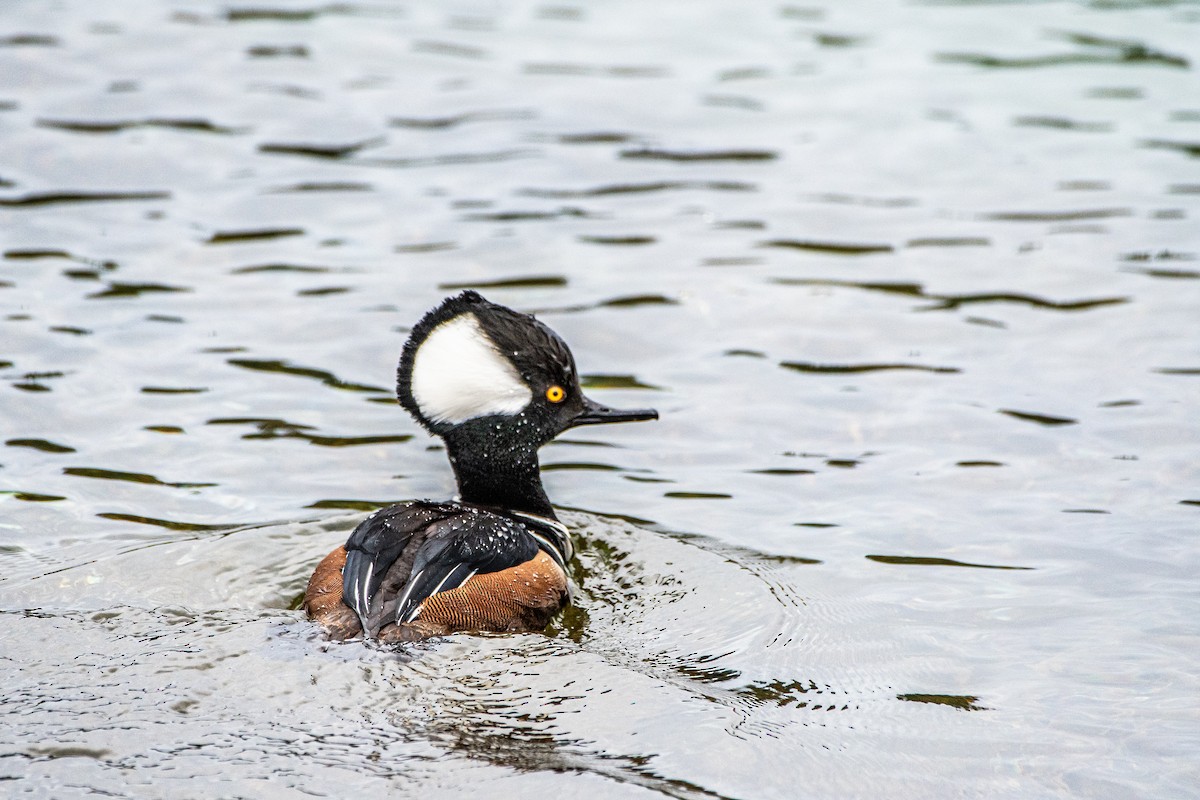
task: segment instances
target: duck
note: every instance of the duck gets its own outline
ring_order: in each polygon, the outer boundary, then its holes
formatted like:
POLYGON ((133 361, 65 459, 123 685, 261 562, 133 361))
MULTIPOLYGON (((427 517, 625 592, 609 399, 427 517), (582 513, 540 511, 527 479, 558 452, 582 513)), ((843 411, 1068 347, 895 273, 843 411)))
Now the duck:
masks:
POLYGON ((397 370, 397 400, 429 434, 442 440, 457 483, 458 495, 449 501, 418 500, 382 507, 358 524, 346 541, 317 564, 301 603, 308 616, 334 641, 412 642, 459 632, 540 632, 571 600, 568 565, 574 553, 570 532, 558 518, 541 482, 538 450, 561 433, 578 426, 659 419, 656 409, 613 409, 584 396, 574 358, 565 341, 544 323, 468 290, 446 299, 419 319, 403 347, 397 370))

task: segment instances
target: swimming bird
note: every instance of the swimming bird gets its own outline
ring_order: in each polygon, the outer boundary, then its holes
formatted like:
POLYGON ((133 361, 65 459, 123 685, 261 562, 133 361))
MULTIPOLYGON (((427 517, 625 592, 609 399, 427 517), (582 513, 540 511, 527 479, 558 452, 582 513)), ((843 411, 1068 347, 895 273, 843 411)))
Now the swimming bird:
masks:
POLYGON ((616 410, 584 396, 572 353, 560 336, 535 318, 491 302, 472 290, 444 300, 420 320, 404 345, 397 372, 398 401, 429 433, 442 439, 457 481, 458 498, 439 502, 425 500, 396 504, 376 511, 356 527, 347 541, 322 560, 309 581, 303 604, 309 616, 323 626, 332 639, 372 638, 387 642, 414 641, 458 631, 540 631, 569 601, 567 566, 573 552, 569 531, 558 519, 542 485, 537 450, 568 428, 584 425, 658 419, 654 409, 616 410))

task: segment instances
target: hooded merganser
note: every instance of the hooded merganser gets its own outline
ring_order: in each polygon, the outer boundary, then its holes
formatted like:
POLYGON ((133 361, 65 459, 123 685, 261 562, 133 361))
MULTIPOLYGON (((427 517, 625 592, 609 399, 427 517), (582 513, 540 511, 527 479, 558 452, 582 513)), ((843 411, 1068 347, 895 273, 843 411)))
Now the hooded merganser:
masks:
POLYGON ((540 631, 569 600, 566 566, 574 551, 566 527, 558 521, 541 483, 537 450, 563 431, 579 425, 658 419, 654 409, 615 410, 584 397, 572 354, 564 341, 543 323, 466 290, 426 314, 414 328, 403 349, 397 376, 398 401, 432 434, 444 439, 460 495, 451 502, 418 501, 381 508, 357 526, 346 543, 320 561, 303 597, 305 610, 337 641, 362 636, 387 641, 412 641, 459 631, 540 631))

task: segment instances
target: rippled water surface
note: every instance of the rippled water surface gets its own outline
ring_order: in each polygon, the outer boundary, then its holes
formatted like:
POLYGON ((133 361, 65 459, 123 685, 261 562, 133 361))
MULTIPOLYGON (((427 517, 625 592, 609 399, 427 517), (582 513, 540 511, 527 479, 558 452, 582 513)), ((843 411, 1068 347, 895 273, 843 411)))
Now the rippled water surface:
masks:
POLYGON ((934 3, 238 3, 7 0, 0 16, 0 664, 0 780, 12 796, 494 796, 738 798, 1200 797, 1200 226, 1200 6, 1188 2, 934 3), (409 324, 461 286, 541 317, 571 342, 590 393, 608 404, 657 406, 661 422, 574 431, 542 451, 548 490, 576 534, 578 603, 542 635, 451 637, 396 651, 325 643, 294 606, 315 563, 376 505, 454 491, 443 453, 395 404, 390 381, 409 324))

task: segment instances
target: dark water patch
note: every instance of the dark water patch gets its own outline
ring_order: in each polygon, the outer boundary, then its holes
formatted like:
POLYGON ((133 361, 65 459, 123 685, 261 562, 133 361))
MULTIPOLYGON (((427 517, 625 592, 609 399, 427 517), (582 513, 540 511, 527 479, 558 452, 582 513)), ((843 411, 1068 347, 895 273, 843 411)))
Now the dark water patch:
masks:
POLYGON ((360 141, 343 144, 289 143, 263 143, 258 146, 258 151, 264 153, 301 156, 327 160, 343 159, 356 154, 364 149, 381 145, 386 141, 381 137, 374 137, 360 141))
POLYGON ((828 467, 843 469, 852 469, 864 462, 858 459, 828 459, 824 462, 828 467))
POLYGON ((536 11, 537 18, 548 20, 577 22, 585 20, 585 15, 582 9, 576 7, 563 5, 549 5, 538 7, 536 11))
POLYGON ((1031 567, 973 563, 938 557, 922 557, 878 555, 868 555, 864 558, 875 562, 896 565, 943 566, 999 570, 1022 571, 1034 570, 1031 567))
POLYGON ((528 120, 536 117, 535 112, 529 109, 486 110, 484 111, 468 112, 455 115, 436 117, 392 117, 387 121, 391 127, 426 130, 444 130, 475 122, 528 120))
POLYGON ((897 694, 897 699, 909 702, 944 705, 966 711, 975 711, 988 710, 987 708, 978 704, 979 697, 966 695, 918 694, 897 694))
POLYGON ((758 79, 765 78, 770 76, 770 70, 760 67, 742 67, 724 70, 718 73, 716 77, 718 82, 726 82, 758 79))
POLYGON ((453 242, 425 242, 400 245, 393 246, 393 252, 403 254, 420 254, 452 250, 456 248, 457 244, 453 242))
POLYGON ((113 754, 111 750, 99 748, 90 748, 79 746, 40 746, 27 748, 27 752, 31 757, 41 759, 74 758, 89 758, 103 761, 113 754))
POLYGON ((1187 210, 1178 208, 1171 209, 1164 209, 1153 211, 1150 216, 1151 219, 1160 220, 1183 220, 1188 218, 1187 210))
POLYGON ((204 524, 184 522, 124 513, 105 512, 96 514, 97 517, 117 521, 129 522, 158 527, 174 531, 193 532, 214 532, 234 530, 245 525, 223 524, 204 524))
MULTIPOLYGON (((818 529, 827 529, 840 527, 840 525, 833 523, 809 522, 797 522, 792 524, 795 527, 800 527, 818 529)), ((818 560, 812 559, 804 559, 805 562, 820 563, 818 560)))
POLYGON ((223 231, 215 232, 206 240, 205 244, 226 244, 262 241, 295 236, 305 235, 305 230, 301 228, 269 228, 267 229, 254 229, 223 231))
POLYGON ((995 467, 1000 467, 1007 466, 1002 462, 987 460, 965 460, 956 462, 956 466, 966 468, 995 467))
POLYGON ((758 99, 742 95, 708 94, 701 97, 701 105, 717 108, 730 108, 748 111, 762 111, 766 109, 766 105, 758 99))
POLYGON ((1057 189, 1063 191, 1109 191, 1113 188, 1111 182, 1100 180, 1068 180, 1066 181, 1060 181, 1056 186, 1057 189))
POLYGON ((184 429, 178 426, 166 425, 148 425, 143 427, 144 430, 167 434, 180 434, 184 433, 184 429))
POLYGON ((99 134, 108 134, 143 128, 159 128, 189 132, 196 132, 226 135, 245 133, 250 129, 217 124, 202 118, 149 118, 141 120, 96 121, 41 119, 36 121, 37 126, 78 133, 99 134))
POLYGON ((150 474, 129 472, 99 468, 79 467, 67 467, 62 470, 63 474, 77 477, 138 483, 142 484, 187 489, 213 487, 219 484, 210 483, 165 482, 150 474))
POLYGON ((360 165, 396 168, 410 168, 467 165, 498 163, 536 156, 540 152, 526 148, 512 148, 498 151, 471 153, 454 153, 423 157, 399 158, 359 158, 353 162, 360 165))
POLYGON ((1080 508, 1075 508, 1071 509, 1062 509, 1062 513, 1077 514, 1108 515, 1112 512, 1102 509, 1080 508))
POLYGON ((207 387, 173 387, 151 386, 145 386, 140 389, 140 393, 151 394, 167 395, 196 394, 205 393, 209 391, 207 387))
POLYGON ((98 270, 82 269, 69 269, 63 271, 63 275, 71 280, 82 281, 99 281, 101 278, 101 274, 98 270))
POLYGON ((562 207, 552 211, 507 211, 467 214, 462 217, 463 221, 480 222, 497 222, 508 223, 515 222, 548 221, 564 218, 585 218, 591 215, 582 209, 571 207, 562 207))
POLYGON ((396 444, 411 441, 414 436, 405 434, 397 435, 383 435, 344 437, 309 435, 297 434, 298 438, 302 438, 314 445, 325 447, 352 447, 385 444, 396 444))
POLYGON ((1140 142, 1143 147, 1157 149, 1168 149, 1183 153, 1188 156, 1195 158, 1200 157, 1200 142, 1188 142, 1159 139, 1151 139, 1140 142))
POLYGON ((852 205, 873 208, 909 208, 919 205, 919 201, 913 198, 903 197, 874 197, 831 192, 804 195, 804 199, 825 203, 844 205, 852 205))
POLYGON ((397 501, 379 501, 344 499, 325 499, 309 504, 304 508, 317 509, 336 509, 367 512, 371 512, 394 504, 397 501))
POLYGON ((681 491, 665 492, 664 497, 676 499, 732 499, 732 494, 713 492, 681 491))
POLYGON ((581 235, 576 238, 581 242, 593 244, 615 246, 642 246, 656 243, 657 240, 655 236, 644 235, 611 236, 581 235))
POLYGON ((751 183, 731 181, 656 181, 652 182, 613 184, 578 190, 544 189, 522 189, 517 194, 548 199, 567 199, 597 197, 616 195, 653 193, 671 191, 687 191, 691 190, 712 191, 745 192, 757 191, 757 186, 751 183))
POLYGON ((1144 90, 1139 87, 1118 87, 1093 87, 1086 92, 1084 96, 1094 99, 1129 100, 1136 100, 1144 98, 1144 90))
POLYGON ((671 484, 677 482, 670 479, 658 477, 652 477, 636 475, 624 475, 623 478, 630 481, 642 483, 662 483, 671 484))
POLYGON ((988 293, 982 294, 931 296, 941 301, 939 305, 932 307, 933 310, 948 309, 956 309, 962 306, 983 303, 1009 303, 1026 305, 1038 308, 1066 311, 1077 311, 1127 303, 1131 298, 1125 297, 1102 298, 1074 301, 1050 301, 1035 296, 1015 293, 988 293))
POLYGON ((12 388, 28 392, 34 393, 51 392, 51 387, 36 381, 25 380, 18 382, 11 383, 12 388))
POLYGON ((252 7, 230 8, 225 10, 225 19, 231 22, 250 22, 265 21, 288 22, 306 22, 314 20, 325 14, 345 14, 351 12, 352 6, 345 4, 331 4, 310 8, 252 7))
POLYGON ((1082 122, 1063 117, 1049 116, 1020 116, 1013 120, 1014 126, 1047 128, 1051 129, 1084 132, 1109 132, 1113 130, 1113 124, 1104 122, 1082 122))
POLYGON ((1200 507, 1200 499, 1186 499, 1184 500, 1180 500, 1178 504, 1194 506, 1200 507))
POLYGON ((307 59, 310 54, 307 47, 299 44, 295 45, 257 45, 247 48, 247 56, 254 59, 275 58, 294 58, 307 59))
POLYGON ((351 292, 353 288, 347 287, 323 287, 319 288, 315 288, 300 290, 296 292, 297 296, 307 297, 312 296, 323 296, 341 294, 351 292))
POLYGON ((761 247, 780 248, 839 255, 862 255, 893 252, 893 246, 885 244, 868 244, 825 242, 805 240, 778 239, 759 242, 756 246, 761 247))
POLYGON ((776 151, 744 149, 693 151, 670 150, 651 148, 638 148, 620 151, 620 157, 624 159, 647 160, 657 160, 686 163, 717 162, 733 161, 738 162, 757 162, 775 160, 780 156, 776 151))
POLYGON ((782 278, 775 281, 784 285, 826 286, 859 289, 870 291, 922 298, 930 298, 935 297, 926 293, 922 284, 906 282, 892 282, 888 281, 878 282, 846 281, 823 279, 798 279, 782 278))
POLYGON ((316 429, 312 426, 288 422, 280 419, 249 417, 209 419, 205 424, 212 425, 244 425, 254 427, 253 432, 241 435, 243 440, 262 440, 292 438, 305 440, 311 444, 324 447, 347 447, 405 443, 412 440, 412 435, 381 435, 348 437, 324 436, 308 432, 316 429))
POLYGON ((593 133, 569 134, 561 134, 556 137, 556 141, 561 144, 574 145, 609 144, 622 144, 636 141, 639 137, 631 134, 612 132, 595 132, 593 133))
POLYGON ((269 190, 270 193, 331 193, 354 192, 365 192, 374 191, 374 185, 367 183, 340 181, 330 181, 328 182, 304 182, 269 190))
POLYGON ((765 230, 767 227, 767 223, 760 220, 721 220, 713 223, 713 228, 720 230, 765 230))
POLYGON ((905 246, 909 248, 934 247, 984 247, 991 246, 991 240, 984 237, 927 237, 908 240, 905 246))
POLYGON ((1125 400, 1110 401, 1098 404, 1098 407, 1105 408, 1116 408, 1140 406, 1142 403, 1138 400, 1127 399, 1125 400))
MULTIPOLYGON (((935 305, 930 306, 923 310, 954 310, 964 306, 977 304, 1006 303, 1025 305, 1037 308, 1065 311, 1085 310, 1130 302, 1128 297, 1114 297, 1069 301, 1053 301, 1035 296, 1018 293, 944 294, 927 293, 921 284, 904 282, 880 282, 846 281, 826 279, 807 279, 777 278, 774 282, 784 285, 829 286, 852 288, 926 299, 936 301, 935 305)), ((996 326, 992 321, 973 319, 981 323, 996 326)))
POLYGON ((831 364, 819 364, 811 362, 784 361, 779 364, 783 368, 803 373, 820 374, 855 374, 885 371, 917 371, 944 374, 960 373, 962 370, 958 368, 902 363, 831 364))
POLYGON ((738 679, 742 673, 736 669, 714 666, 705 666, 703 659, 694 664, 680 664, 675 667, 678 672, 689 680, 702 684, 714 684, 727 683, 738 679))
POLYGON ((50 35, 40 34, 24 33, 22 34, 11 34, 6 36, 0 37, 0 47, 55 47, 60 46, 61 42, 58 38, 50 35))
POLYGON ((0 490, 0 495, 8 495, 17 500, 28 502, 57 502, 69 499, 64 496, 46 494, 42 493, 18 490, 0 490))
POLYGON ((593 373, 580 376, 581 386, 586 389, 615 389, 661 391, 661 387, 640 381, 636 376, 628 374, 603 374, 593 373))
POLYGON ((700 265, 707 267, 731 267, 752 266, 762 264, 763 260, 759 258, 749 257, 711 257, 700 260, 700 265))
POLYGON ((645 306, 669 306, 678 305, 680 301, 658 294, 640 294, 636 295, 620 296, 604 300, 596 304, 596 308, 627 308, 645 306))
POLYGON ((819 685, 813 681, 789 681, 777 680, 768 682, 760 682, 738 689, 737 693, 758 703, 823 711, 850 710, 852 707, 847 698, 837 698, 844 693, 828 685, 819 685))
POLYGON ((1188 376, 1200 376, 1200 368, 1190 367, 1167 367, 1165 368, 1157 368, 1151 371, 1156 373, 1165 375, 1188 376))
POLYGON ((1086 49, 1084 51, 1028 56, 1007 57, 978 53, 940 53, 935 56, 936 60, 948 63, 964 63, 987 68, 1010 69, 1022 69, 1074 65, 1147 65, 1186 69, 1190 65, 1186 58, 1154 49, 1143 43, 1132 40, 1103 37, 1089 34, 1065 33, 1060 36, 1069 42, 1086 49))
POLYGON ((228 359, 226 363, 248 370, 273 373, 316 379, 325 385, 336 389, 357 392, 382 393, 390 394, 391 390, 373 386, 343 381, 330 372, 315 368, 293 365, 284 360, 258 359, 228 359))
POLYGON ((1078 424, 1078 420, 1071 418, 1062 417, 1039 413, 1007 409, 997 409, 999 413, 1021 420, 1035 423, 1046 426, 1062 426, 1078 424))
POLYGON ((1102 208, 1096 209, 1061 211, 1028 211, 994 212, 980 215, 981 219, 1006 222, 1069 222, 1133 216, 1132 210, 1127 208, 1102 208))
POLYGON ((323 96, 320 91, 303 86, 288 84, 252 84, 248 87, 248 91, 275 94, 293 98, 316 101, 321 100, 323 96))
POLYGON ((1150 277, 1166 279, 1200 279, 1200 271, 1193 270, 1150 268, 1131 268, 1127 267, 1121 269, 1122 272, 1145 275, 1150 277))
POLYGON ((1174 122, 1195 123, 1200 121, 1200 109, 1185 109, 1170 112, 1168 116, 1169 121, 1174 122))
POLYGON ((626 66, 597 66, 567 62, 543 62, 522 64, 522 73, 529 75, 572 77, 585 77, 589 76, 623 78, 664 78, 670 76, 670 71, 665 67, 632 65, 626 66))
POLYGON ((721 355, 731 357, 747 357, 759 359, 763 359, 767 358, 767 354, 761 351, 746 349, 740 349, 736 348, 724 351, 721 355))
POLYGON ((36 193, 10 198, 0 198, 0 207, 12 207, 17 208, 84 203, 160 200, 171 199, 171 193, 164 191, 135 191, 131 192, 105 191, 62 191, 36 193))
POLYGON ((589 471, 618 472, 623 469, 619 466, 598 462, 558 462, 558 463, 541 464, 541 471, 589 471))
POLYGON ((819 47, 832 48, 846 48, 858 46, 867 40, 865 37, 841 34, 823 33, 816 33, 812 35, 814 41, 819 47))
POLYGON ((620 449, 622 446, 612 442, 604 441, 577 439, 572 438, 569 436, 558 436, 546 446, 553 448, 569 446, 574 447, 597 448, 606 449, 620 449))
POLYGON ((64 250, 49 249, 4 250, 3 257, 8 260, 30 260, 53 259, 59 258, 64 259, 73 259, 70 253, 64 250))
POLYGON ((747 470, 746 472, 750 474, 754 474, 774 476, 785 476, 808 475, 816 474, 815 470, 788 468, 767 468, 763 469, 747 470))
POLYGON ((276 272, 307 274, 319 274, 331 272, 331 268, 319 266, 290 264, 286 263, 272 263, 242 267, 231 270, 231 274, 278 273, 276 272))
POLYGON ((523 276, 482 281, 438 284, 440 290, 453 291, 472 288, 495 289, 522 288, 560 288, 568 285, 568 278, 558 275, 547 275, 543 276, 523 276))
POLYGON ((91 335, 93 331, 89 329, 71 326, 52 326, 47 329, 52 332, 61 333, 78 336, 91 335))
POLYGON ((6 441, 4 445, 12 447, 23 447, 37 450, 48 453, 63 453, 76 452, 75 448, 42 439, 30 438, 14 438, 6 441))
POLYGON ((482 60, 489 57, 489 52, 483 48, 455 43, 430 40, 420 40, 413 42, 411 49, 415 52, 473 60, 482 60))
POLYGON ((146 321, 173 324, 181 324, 185 322, 184 318, 177 316, 154 314, 150 314, 145 317, 146 321))
POLYGON ((147 294, 184 293, 193 291, 192 288, 153 283, 115 282, 110 282, 104 290, 86 295, 93 299, 104 299, 138 297, 147 294))

